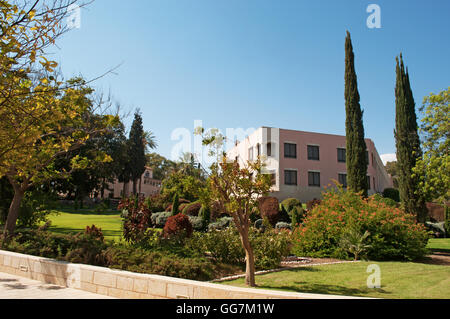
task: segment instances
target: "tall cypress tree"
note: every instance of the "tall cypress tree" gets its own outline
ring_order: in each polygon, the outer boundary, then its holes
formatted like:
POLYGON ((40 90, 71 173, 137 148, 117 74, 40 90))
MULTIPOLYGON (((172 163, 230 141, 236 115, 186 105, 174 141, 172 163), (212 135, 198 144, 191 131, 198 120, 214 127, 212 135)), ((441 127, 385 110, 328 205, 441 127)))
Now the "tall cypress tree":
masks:
POLYGON ((367 173, 368 161, 366 154, 367 148, 364 136, 363 117, 363 112, 360 106, 360 96, 358 91, 357 80, 354 64, 354 56, 352 43, 350 34, 347 30, 347 35, 345 45, 345 90, 346 112, 346 143, 347 183, 350 190, 358 192, 362 192, 365 197, 368 193, 367 173))
POLYGON ((415 108, 415 103, 410 84, 409 74, 404 65, 401 53, 400 58, 396 57, 396 87, 395 91, 396 101, 396 109, 395 134, 397 153, 397 161, 398 175, 400 198, 404 208, 408 212, 417 216, 417 221, 421 223, 425 223, 427 215, 427 210, 425 201, 419 186, 420 180, 420 176, 413 175, 412 169, 416 166, 416 161, 422 156, 422 152, 419 139, 417 119, 415 108))
POLYGON ((128 141, 129 147, 128 149, 130 162, 129 160, 130 175, 133 185, 133 194, 137 194, 137 182, 141 177, 145 170, 146 160, 145 152, 145 148, 143 124, 142 118, 138 109, 134 115, 134 120, 130 132, 128 141))

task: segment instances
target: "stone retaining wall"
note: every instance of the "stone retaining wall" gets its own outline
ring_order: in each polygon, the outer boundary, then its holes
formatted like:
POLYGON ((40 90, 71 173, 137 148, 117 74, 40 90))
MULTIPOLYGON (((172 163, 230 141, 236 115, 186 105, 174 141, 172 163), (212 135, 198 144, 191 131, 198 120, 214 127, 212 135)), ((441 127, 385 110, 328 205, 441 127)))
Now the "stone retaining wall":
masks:
POLYGON ((78 289, 112 297, 128 299, 153 299, 157 298, 170 299, 265 299, 269 298, 282 299, 333 299, 352 298, 341 296, 293 293, 249 288, 242 288, 155 275, 140 274, 87 265, 73 264, 40 257, 20 254, 0 250, 0 272, 6 273, 65 287, 78 289))

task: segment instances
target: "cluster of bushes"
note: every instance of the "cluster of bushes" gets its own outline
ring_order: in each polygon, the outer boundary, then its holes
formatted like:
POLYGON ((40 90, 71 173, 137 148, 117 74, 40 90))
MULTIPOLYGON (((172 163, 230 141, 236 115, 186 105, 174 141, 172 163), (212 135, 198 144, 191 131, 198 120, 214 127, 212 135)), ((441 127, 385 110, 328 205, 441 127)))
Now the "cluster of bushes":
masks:
POLYGON ((340 244, 349 234, 357 232, 359 236, 351 235, 357 242, 352 245, 365 245, 365 255, 372 260, 412 260, 423 257, 427 253, 426 246, 429 238, 429 234, 423 225, 417 224, 414 216, 406 213, 399 208, 386 204, 384 200, 378 196, 373 196, 366 199, 357 194, 338 188, 325 194, 321 204, 310 211, 301 225, 294 230, 293 237, 294 244, 293 252, 300 256, 349 258, 353 254, 340 244), (367 231, 367 238, 362 238, 367 231))
MULTIPOLYGON (((203 254, 206 252, 218 262, 241 266, 245 267, 245 253, 240 238, 239 234, 235 227, 228 227, 228 228, 212 230, 203 234, 196 233, 187 243, 190 249, 197 254, 203 254)), ((250 242, 254 251, 255 261, 255 267, 260 270, 267 269, 271 269, 279 267, 281 260, 290 254, 291 243, 289 232, 272 230, 263 233, 252 227, 249 233, 250 242)))
POLYGON ((172 240, 155 237, 153 250, 142 246, 129 244, 122 242, 111 244, 105 242, 100 229, 93 226, 88 228, 85 232, 75 235, 67 235, 55 234, 42 229, 28 230, 23 230, 13 238, 2 243, 2 249, 10 251, 75 263, 87 264, 141 273, 147 273, 196 280, 209 280, 234 273, 236 269, 219 262, 214 262, 207 258, 183 247, 176 247, 172 240))

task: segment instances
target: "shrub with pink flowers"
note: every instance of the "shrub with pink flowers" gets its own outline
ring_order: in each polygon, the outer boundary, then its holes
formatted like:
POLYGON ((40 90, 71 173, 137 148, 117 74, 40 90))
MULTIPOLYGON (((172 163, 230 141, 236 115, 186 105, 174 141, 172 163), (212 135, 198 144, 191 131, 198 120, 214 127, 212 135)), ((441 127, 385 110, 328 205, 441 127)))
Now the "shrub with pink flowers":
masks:
POLYGON ((415 216, 409 214, 398 208, 390 206, 380 200, 375 196, 364 198, 358 194, 347 191, 338 186, 337 189, 333 189, 324 194, 324 199, 320 205, 311 210, 301 225, 293 231, 293 252, 298 256, 346 258, 351 257, 339 244, 349 229, 356 229, 363 235, 367 230, 370 235, 365 239, 368 246, 367 257, 373 260, 414 260, 422 257, 427 253, 426 246, 429 238, 429 234, 423 225, 416 223, 415 216))

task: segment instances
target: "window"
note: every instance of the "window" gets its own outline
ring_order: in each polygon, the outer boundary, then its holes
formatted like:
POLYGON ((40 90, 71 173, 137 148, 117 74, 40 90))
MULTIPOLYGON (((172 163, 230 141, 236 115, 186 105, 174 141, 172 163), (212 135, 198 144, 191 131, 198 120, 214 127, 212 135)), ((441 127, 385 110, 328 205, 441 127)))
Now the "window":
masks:
POLYGON ((248 155, 249 161, 253 161, 253 148, 249 148, 248 153, 248 155))
POLYGON ((338 148, 337 150, 338 158, 338 162, 342 163, 346 163, 346 149, 342 148, 338 148))
POLYGON ((257 157, 261 156, 261 145, 258 143, 256 147, 257 151, 257 157))
POLYGON ((338 174, 338 182, 343 185, 344 188, 347 188, 347 174, 338 174))
POLYGON ((367 182, 368 190, 372 189, 371 188, 371 180, 370 176, 367 176, 367 182))
POLYGON ((369 157, 369 153, 370 152, 366 151, 366 158, 367 164, 370 164, 369 157))
POLYGON ((291 170, 285 170, 285 185, 297 185, 297 171, 291 170))
POLYGON ((307 149, 308 155, 308 160, 320 160, 319 150, 319 146, 314 146, 308 145, 308 151, 307 149))
POLYGON ((270 173, 268 174, 270 177, 271 181, 271 185, 274 186, 276 185, 276 173, 270 173))
POLYGON ((316 187, 320 187, 320 172, 309 172, 308 175, 308 180, 309 186, 316 187))
POLYGON ((296 144, 286 143, 284 145, 284 153, 286 158, 297 158, 297 149, 296 151, 297 146, 296 144))
POLYGON ((268 142, 270 143, 267 143, 267 156, 270 157, 272 156, 272 143, 268 142))

